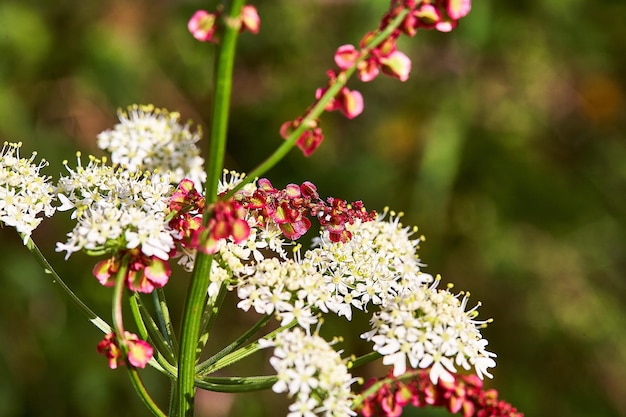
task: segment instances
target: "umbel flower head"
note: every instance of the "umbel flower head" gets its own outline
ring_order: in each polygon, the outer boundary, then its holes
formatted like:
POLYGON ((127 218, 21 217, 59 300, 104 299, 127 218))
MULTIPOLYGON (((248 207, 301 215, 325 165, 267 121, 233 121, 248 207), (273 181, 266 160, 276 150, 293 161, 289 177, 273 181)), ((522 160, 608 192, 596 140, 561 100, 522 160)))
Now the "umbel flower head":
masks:
POLYGON ((110 152, 112 162, 125 168, 131 172, 150 171, 171 172, 171 181, 176 184, 187 177, 199 185, 204 182, 206 175, 203 168, 204 161, 196 144, 201 139, 201 129, 197 128, 195 132, 191 131, 191 121, 181 125, 179 113, 157 108, 151 105, 134 105, 128 107, 127 111, 118 111, 119 123, 112 129, 101 132, 98 136, 98 148, 110 152))
POLYGON ((35 228, 41 223, 42 219, 37 216, 41 213, 48 217, 54 215, 55 209, 52 205, 55 194, 55 188, 49 182, 51 178, 40 174, 40 170, 48 164, 44 159, 38 164, 33 163, 37 153, 33 153, 29 159, 20 157, 21 143, 11 143, 5 142, 0 153, 0 221, 7 226, 15 227, 18 233, 23 234, 25 244, 35 228))
POLYGON ((480 378, 484 375, 493 377, 487 370, 495 366, 495 354, 486 350, 487 340, 483 339, 478 328, 489 321, 476 321, 477 306, 465 312, 468 295, 462 293, 455 295, 446 290, 437 289, 438 278, 433 285, 419 287, 410 292, 401 294, 383 303, 380 310, 374 314, 371 320, 372 330, 363 334, 362 338, 374 342, 374 350, 383 355, 383 364, 394 366, 393 376, 403 375, 407 368, 407 363, 413 368, 430 368, 429 376, 434 385, 439 381, 451 382, 457 365, 467 370, 473 367, 480 378))
POLYGON ((275 393, 286 393, 291 397, 295 397, 295 401, 289 408, 288 417, 313 417, 317 416, 332 417, 341 417, 357 415, 351 408, 353 397, 350 387, 357 379, 352 377, 345 362, 337 351, 324 339, 316 335, 310 335, 298 327, 278 334, 274 340, 261 340, 262 347, 274 346, 274 352, 270 362, 277 374, 278 380, 272 388, 275 393))

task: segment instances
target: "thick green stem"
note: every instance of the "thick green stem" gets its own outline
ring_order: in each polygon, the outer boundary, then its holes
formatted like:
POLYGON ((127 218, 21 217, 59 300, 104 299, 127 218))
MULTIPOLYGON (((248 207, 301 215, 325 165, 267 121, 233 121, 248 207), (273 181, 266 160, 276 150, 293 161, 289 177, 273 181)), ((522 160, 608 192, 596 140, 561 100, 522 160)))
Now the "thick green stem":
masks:
MULTIPOLYGON (((224 14, 223 29, 221 33, 221 44, 218 51, 216 63, 214 96, 210 132, 210 142, 208 159, 206 167, 207 179, 205 196, 208 206, 217 200, 217 185, 222 173, 226 143, 232 81, 232 75, 237 37, 240 26, 238 20, 244 4, 244 0, 233 0, 229 11, 224 14)), ((212 257, 198 252, 185 304, 183 313, 179 360, 178 391, 177 409, 180 417, 193 417, 195 365, 198 357, 197 345, 210 277, 212 257)), ((210 213, 209 209, 205 215, 205 224, 210 213)))

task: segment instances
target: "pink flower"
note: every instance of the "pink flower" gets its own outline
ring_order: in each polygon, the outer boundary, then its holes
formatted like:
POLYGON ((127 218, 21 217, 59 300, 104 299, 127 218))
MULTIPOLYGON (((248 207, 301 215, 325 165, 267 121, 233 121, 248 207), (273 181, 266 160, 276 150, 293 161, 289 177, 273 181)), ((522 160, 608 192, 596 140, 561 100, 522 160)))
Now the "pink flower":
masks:
POLYGON ((471 8, 471 0, 447 0, 447 5, 446 9, 449 17, 454 20, 457 20, 465 16, 470 12, 471 8))
POLYGON ((153 349, 148 342, 142 340, 136 335, 126 331, 122 340, 118 340, 115 333, 108 333, 103 340, 98 343, 97 347, 97 351, 108 359, 110 369, 115 369, 120 365, 125 364, 120 344, 124 344, 128 353, 128 361, 132 367, 144 368, 153 355, 153 349))
POLYGON ((353 66, 355 62, 359 57, 360 53, 353 45, 347 44, 348 45, 343 45, 338 48, 334 56, 334 60, 337 65, 341 70, 345 70, 353 66))
POLYGON ((384 73, 393 77, 397 78, 403 82, 408 79, 411 68, 411 61, 405 54, 397 50, 389 55, 380 59, 381 68, 384 73))
MULTIPOLYGON (((323 140, 323 134, 321 128, 318 127, 317 121, 314 121, 308 129, 303 132, 297 140, 296 145, 303 153, 307 157, 311 155, 319 146, 323 140)), ((296 120, 283 123, 280 129, 280 135, 286 140, 294 130, 298 128, 302 120, 302 116, 296 120)))
POLYGON ((155 256, 147 256, 141 253, 139 248, 135 248, 127 251, 123 251, 119 254, 108 259, 98 262, 93 269, 93 274, 103 286, 113 286, 123 258, 127 257, 128 267, 125 278, 125 284, 129 290, 145 293, 150 293, 156 288, 161 288, 167 283, 171 274, 171 269, 169 263, 155 256))
POLYGON ((188 22, 188 29, 190 32, 197 40, 205 42, 216 42, 215 35, 217 17, 218 15, 213 13, 209 13, 204 10, 197 10, 188 22))
POLYGON ((246 30, 254 34, 258 33, 260 29, 260 18, 258 14, 257 10, 254 6, 250 5, 245 5, 242 10, 241 21, 241 32, 246 30))
POLYGON ((236 243, 240 243, 247 239, 250 234, 250 228, 245 218, 247 212, 239 202, 232 200, 226 201, 217 201, 212 208, 212 215, 206 227, 201 227, 195 234, 193 238, 193 247, 205 253, 210 254, 217 253, 219 240, 230 238, 236 243))
MULTIPOLYGON (((354 90, 350 90, 346 87, 343 87, 335 97, 329 101, 325 108, 326 111, 333 111, 337 110, 341 111, 344 115, 350 119, 352 119, 361 114, 364 108, 363 98, 360 92, 354 90)), ((328 90, 320 88, 316 90, 316 99, 320 99, 325 93, 328 90)))

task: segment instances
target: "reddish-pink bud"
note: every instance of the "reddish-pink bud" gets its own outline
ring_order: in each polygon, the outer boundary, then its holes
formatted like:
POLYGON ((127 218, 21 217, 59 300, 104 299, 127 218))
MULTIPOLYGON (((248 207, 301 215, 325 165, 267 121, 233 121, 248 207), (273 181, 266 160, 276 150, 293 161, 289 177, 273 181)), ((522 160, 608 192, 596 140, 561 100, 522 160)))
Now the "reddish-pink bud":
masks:
POLYGON ((403 53, 396 50, 388 56, 380 59, 381 68, 384 73, 393 77, 397 78, 403 82, 407 80, 409 76, 411 68, 411 62, 410 58, 403 53))
POLYGON ((374 59, 367 59, 359 63, 357 67, 358 71, 358 76, 362 82, 367 82, 371 81, 376 78, 379 73, 379 67, 377 61, 374 59))
POLYGON ((214 37, 216 29, 217 14, 209 13, 204 10, 197 10, 188 22, 188 29, 195 38, 200 41, 204 41, 215 42, 216 40, 214 37))
POLYGON ((255 6, 249 5, 245 5, 242 10, 241 21, 241 31, 247 30, 254 34, 258 33, 260 29, 260 18, 256 9, 255 6))
POLYGON ((354 65, 355 61, 360 57, 360 53, 352 44, 346 44, 348 45, 343 45, 338 48, 334 56, 334 60, 337 65, 341 70, 345 70, 349 68, 354 65))
POLYGON ((449 17, 454 20, 457 20, 465 16, 470 12, 471 8, 471 0, 448 0, 446 9, 449 17))
POLYGON ((360 92, 353 90, 352 91, 344 87, 341 91, 337 99, 340 105, 340 110, 344 115, 350 119, 354 118, 361 114, 364 108, 363 98, 360 92))
POLYGON ((306 157, 310 156, 319 146, 323 140, 323 134, 321 128, 313 128, 315 129, 306 130, 299 138, 296 143, 296 146, 298 146, 306 157))

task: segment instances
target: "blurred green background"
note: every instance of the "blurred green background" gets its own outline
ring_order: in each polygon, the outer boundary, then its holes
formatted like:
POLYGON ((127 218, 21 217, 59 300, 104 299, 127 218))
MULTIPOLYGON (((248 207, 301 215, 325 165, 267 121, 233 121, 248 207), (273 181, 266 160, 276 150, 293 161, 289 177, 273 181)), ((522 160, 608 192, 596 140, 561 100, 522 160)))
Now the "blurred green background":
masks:
MULTIPOLYGON (((412 77, 405 83, 382 77, 367 85, 354 80, 349 84, 365 96, 365 112, 352 122, 333 112, 322 119, 326 138, 319 150, 307 160, 297 150, 267 175, 275 185, 311 180, 318 185, 321 195, 363 200, 368 208, 381 210, 385 205, 405 213, 404 224, 416 224, 427 238, 421 253, 427 268, 483 302, 481 317, 496 319, 484 332, 499 359, 493 380, 486 383, 529 416, 626 417, 626 2, 570 0, 476 0, 471 12, 451 34, 424 31, 400 44, 413 61, 412 77)), ((46 173, 57 176, 65 159, 73 159, 76 151, 99 154, 94 135, 116 123, 116 109, 135 103, 149 103, 175 110, 205 126, 211 94, 210 82, 213 45, 197 43, 186 31, 186 21, 197 8, 211 8, 215 2, 178 1, 0 0, 0 139, 24 142, 23 154, 36 150, 51 163, 46 173)), ((148 415, 134 395, 124 371, 111 371, 94 349, 101 336, 43 274, 11 229, 0 229, 0 416, 129 416, 148 415)), ((282 122, 297 117, 324 83, 337 45, 358 42, 364 32, 374 28, 389 2, 337 0, 255 1, 262 19, 261 34, 241 36, 235 78, 227 167, 248 172, 281 141, 277 131, 282 122)), ((72 228, 66 216, 44 222, 34 238, 69 283, 104 317, 109 318, 110 291, 99 286, 89 271, 95 260, 76 254, 66 263, 53 247, 72 228)), ((228 395, 201 394, 197 416, 285 415, 284 408, 260 408, 274 403, 276 394, 257 395, 252 402, 228 395)), ((179 307, 188 279, 183 275, 167 286, 174 308, 179 307)), ((167 400, 167 381, 149 371, 145 378, 158 397, 167 400)), ((223 334, 237 334, 229 323, 222 323, 223 334)), ((343 332, 359 332, 344 324, 343 332)), ((405 415, 434 415, 419 411, 405 415)))

